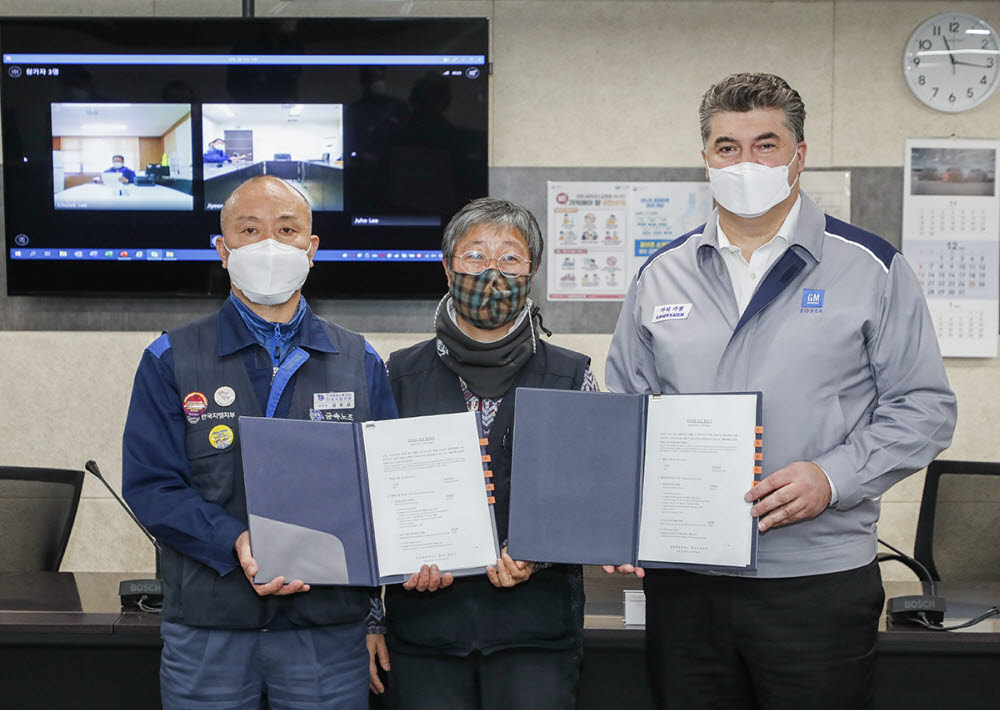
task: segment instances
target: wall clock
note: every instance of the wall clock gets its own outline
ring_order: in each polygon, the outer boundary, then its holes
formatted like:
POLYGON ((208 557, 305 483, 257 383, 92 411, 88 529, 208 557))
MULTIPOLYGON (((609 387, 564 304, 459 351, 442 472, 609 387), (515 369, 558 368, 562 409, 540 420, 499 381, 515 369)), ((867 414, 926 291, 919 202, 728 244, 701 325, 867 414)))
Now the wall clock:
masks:
POLYGON ((927 106, 940 111, 955 113, 975 108, 987 100, 1000 83, 1000 40, 995 30, 980 18, 965 13, 949 12, 936 15, 926 20, 917 27, 907 42, 903 60, 903 70, 908 86, 917 98, 927 106))

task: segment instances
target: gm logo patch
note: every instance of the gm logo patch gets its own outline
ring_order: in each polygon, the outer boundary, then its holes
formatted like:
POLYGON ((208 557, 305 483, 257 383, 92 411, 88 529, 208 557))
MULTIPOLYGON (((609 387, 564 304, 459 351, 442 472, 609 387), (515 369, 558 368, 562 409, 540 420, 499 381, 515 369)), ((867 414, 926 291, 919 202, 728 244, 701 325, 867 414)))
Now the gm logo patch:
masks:
POLYGON ((801 312, 805 313, 816 312, 821 312, 824 304, 824 298, 825 290, 803 289, 803 294, 801 308, 801 312))

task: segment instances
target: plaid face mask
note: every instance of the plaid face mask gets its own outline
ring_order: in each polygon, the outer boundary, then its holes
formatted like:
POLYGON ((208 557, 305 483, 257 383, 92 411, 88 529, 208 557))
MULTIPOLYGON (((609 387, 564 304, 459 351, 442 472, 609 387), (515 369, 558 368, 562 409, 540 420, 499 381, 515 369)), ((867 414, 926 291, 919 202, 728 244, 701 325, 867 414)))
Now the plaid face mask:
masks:
POLYGON ((524 307, 530 287, 529 275, 514 277, 505 276, 495 269, 487 269, 480 274, 474 275, 452 272, 451 292, 457 313, 477 328, 492 330, 503 326, 513 321, 524 307))

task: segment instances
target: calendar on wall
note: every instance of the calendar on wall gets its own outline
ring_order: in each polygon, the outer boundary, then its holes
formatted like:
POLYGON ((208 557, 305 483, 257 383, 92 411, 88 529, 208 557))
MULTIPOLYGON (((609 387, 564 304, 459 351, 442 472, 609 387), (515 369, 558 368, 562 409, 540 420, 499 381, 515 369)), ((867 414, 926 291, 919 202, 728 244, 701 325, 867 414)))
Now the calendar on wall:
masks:
POLYGON ((943 354, 947 357, 996 357, 1000 322, 1000 195, 997 174, 1000 163, 1000 140, 948 139, 907 139, 904 184, 902 248, 904 255, 916 273, 928 305, 943 354))

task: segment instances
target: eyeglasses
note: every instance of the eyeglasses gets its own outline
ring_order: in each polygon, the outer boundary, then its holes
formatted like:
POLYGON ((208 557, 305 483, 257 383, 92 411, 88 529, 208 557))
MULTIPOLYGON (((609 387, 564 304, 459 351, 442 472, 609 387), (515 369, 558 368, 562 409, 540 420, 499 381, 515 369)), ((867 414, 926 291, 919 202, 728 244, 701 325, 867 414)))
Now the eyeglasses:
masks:
POLYGON ((531 261, 513 253, 507 253, 495 258, 490 257, 478 251, 470 251, 455 257, 464 273, 471 275, 478 275, 484 272, 489 266, 491 262, 495 262, 500 273, 509 277, 518 277, 524 275, 529 269, 531 261))

